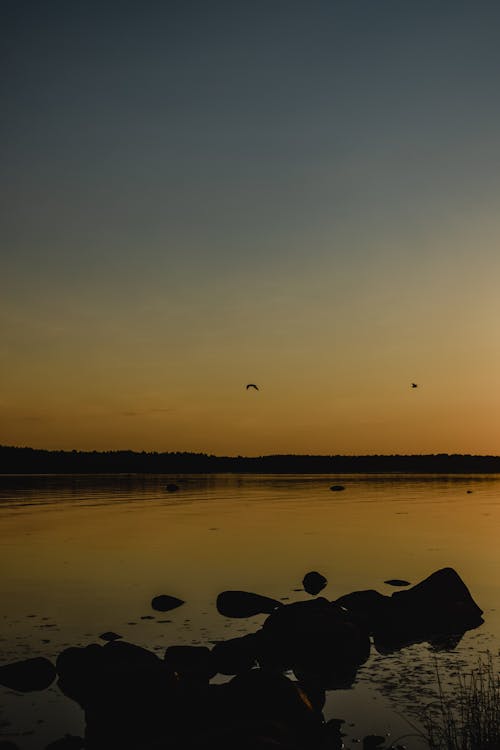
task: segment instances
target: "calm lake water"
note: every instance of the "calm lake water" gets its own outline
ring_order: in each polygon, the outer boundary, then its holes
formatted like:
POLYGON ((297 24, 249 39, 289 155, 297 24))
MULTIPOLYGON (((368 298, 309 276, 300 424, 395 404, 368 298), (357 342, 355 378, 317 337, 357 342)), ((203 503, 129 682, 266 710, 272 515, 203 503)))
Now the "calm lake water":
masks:
MULTIPOLYGON (((328 692, 325 716, 345 719, 346 747, 356 747, 358 739, 369 733, 388 735, 388 741, 415 731, 410 724, 418 725, 418 711, 433 698, 435 660, 446 684, 453 682, 459 669, 466 670, 487 650, 496 655, 500 646, 500 476, 320 475, 180 475, 137 477, 0 477, 0 663, 39 655, 54 659, 64 647, 99 642, 99 634, 112 629, 130 641, 161 653, 173 644, 204 644, 257 630, 266 616, 232 621, 216 613, 215 596, 224 589, 246 589, 289 602, 311 598, 300 589, 304 573, 318 569, 330 582, 322 594, 332 600, 353 590, 373 588, 387 595, 396 590, 383 582, 396 577, 415 583, 442 567, 455 567, 484 613, 485 624, 465 635, 454 651, 435 653, 428 644, 416 644, 390 655, 373 654, 358 674, 354 689, 328 692), (151 597, 164 593, 185 599, 184 606, 162 615, 151 610, 151 597), (166 493, 165 484, 174 481, 182 488, 176 494, 166 493), (345 492, 330 492, 331 484, 344 484, 345 492)), ((66 733, 83 734, 83 715, 77 704, 64 697, 54 685, 47 691, 22 695, 0 688, 0 737, 14 740, 22 750, 37 750, 66 733)), ((403 741, 408 748, 423 748, 420 739, 410 736, 403 741)))

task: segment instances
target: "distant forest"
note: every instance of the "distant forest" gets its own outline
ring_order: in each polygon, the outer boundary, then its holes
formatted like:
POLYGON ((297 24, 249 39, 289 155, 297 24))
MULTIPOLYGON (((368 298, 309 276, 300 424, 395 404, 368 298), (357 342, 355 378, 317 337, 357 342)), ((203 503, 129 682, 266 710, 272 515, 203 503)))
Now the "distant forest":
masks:
POLYGON ((270 455, 255 457, 230 457, 184 452, 139 452, 123 450, 115 451, 76 451, 40 450, 27 447, 0 446, 0 474, 69 474, 73 473, 92 474, 229 473, 322 473, 326 474, 345 473, 500 473, 500 456, 448 454, 410 455, 364 455, 360 456, 338 455, 270 455))

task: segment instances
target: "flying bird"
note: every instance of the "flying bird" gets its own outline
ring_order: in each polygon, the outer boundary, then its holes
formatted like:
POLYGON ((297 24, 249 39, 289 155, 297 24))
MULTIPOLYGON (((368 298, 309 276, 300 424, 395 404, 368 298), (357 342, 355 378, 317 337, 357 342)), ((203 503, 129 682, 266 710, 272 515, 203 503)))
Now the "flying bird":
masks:
POLYGON ((417 383, 413 383, 412 381, 411 386, 412 390, 413 389, 418 387, 418 384, 417 383))
POLYGON ((246 385, 246 390, 252 388, 256 390, 260 390, 259 389, 257 385, 252 383, 250 383, 246 385))

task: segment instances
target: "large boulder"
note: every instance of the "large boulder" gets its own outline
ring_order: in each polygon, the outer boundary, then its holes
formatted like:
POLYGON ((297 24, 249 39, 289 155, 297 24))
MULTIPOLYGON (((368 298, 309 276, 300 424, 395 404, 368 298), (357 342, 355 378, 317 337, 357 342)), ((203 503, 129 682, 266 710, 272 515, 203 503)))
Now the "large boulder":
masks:
POLYGON ((56 666, 59 677, 58 685, 64 694, 75 700, 85 709, 106 704, 127 702, 134 696, 139 700, 143 700, 145 695, 166 694, 177 684, 173 671, 153 653, 136 645, 121 641, 114 641, 102 646, 92 644, 84 648, 71 647, 64 650, 57 658, 56 666))
POLYGON ((390 614, 391 598, 383 595, 375 590, 370 589, 368 590, 356 591, 338 598, 334 603, 345 611, 350 620, 356 622, 370 633, 373 633, 381 624, 385 623, 390 614))
POLYGON ((482 611, 474 601, 467 587, 455 570, 450 567, 446 567, 435 572, 421 582, 406 590, 394 592, 391 597, 396 613, 411 624, 416 623, 422 626, 448 630, 456 633, 455 628, 462 630, 476 627, 482 623, 482 611))
POLYGON ((216 671, 224 675, 235 675, 252 669, 256 664, 261 652, 261 641, 260 632, 230 639, 216 643, 212 650, 213 661, 216 671))
POLYGON ((165 653, 164 660, 170 669, 178 675, 181 679, 191 683, 203 682, 208 682, 217 673, 217 669, 214 656, 211 650, 207 647, 203 646, 178 645, 168 647, 165 653))
POLYGON ((63 693, 76 701, 84 708, 86 721, 85 747, 89 750, 109 750, 112 746, 124 750, 136 750, 168 744, 171 738, 177 736, 180 720, 178 680, 173 670, 153 653, 136 645, 121 641, 114 641, 102 646, 93 644, 85 648, 68 648, 60 654, 56 664, 59 676, 58 684, 63 693))
POLYGON ((0 684, 10 689, 20 692, 29 692, 43 690, 50 686, 56 677, 56 670, 53 664, 47 659, 43 657, 37 657, 11 663, 0 667, 0 684))
POLYGON ((347 617, 342 609, 320 597, 313 600, 293 603, 282 607, 266 619, 262 630, 261 661, 266 667, 291 668, 298 674, 311 676, 316 674, 319 680, 331 681, 335 673, 355 672, 358 666, 366 661, 370 652, 370 641, 366 632, 347 617))
POLYGON ((214 727, 210 746, 229 748, 268 748, 309 749, 317 747, 322 736, 323 724, 321 712, 315 710, 309 698, 297 683, 280 674, 267 672, 259 669, 254 669, 243 674, 238 675, 223 687, 219 694, 219 727, 214 727))
POLYGON ((360 591, 345 595, 336 600, 336 604, 345 609, 349 617, 364 627, 373 635, 377 650, 382 653, 387 653, 419 641, 450 643, 450 636, 459 636, 466 631, 482 624, 482 611, 474 601, 467 587, 453 568, 443 568, 433 573, 421 582, 406 590, 394 592, 391 596, 385 596, 374 590, 360 591))

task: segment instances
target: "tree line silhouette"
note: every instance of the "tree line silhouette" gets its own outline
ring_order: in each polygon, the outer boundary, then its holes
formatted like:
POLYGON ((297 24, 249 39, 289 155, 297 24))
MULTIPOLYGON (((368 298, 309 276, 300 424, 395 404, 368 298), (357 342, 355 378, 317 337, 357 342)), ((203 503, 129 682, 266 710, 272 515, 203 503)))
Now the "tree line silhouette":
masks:
POLYGON ((0 474, 101 473, 113 474, 176 473, 353 473, 500 473, 500 456, 460 454, 394 455, 303 455, 283 454, 252 457, 236 456, 219 456, 201 453, 183 452, 139 452, 128 450, 102 451, 73 451, 35 449, 28 447, 0 446, 0 474))

